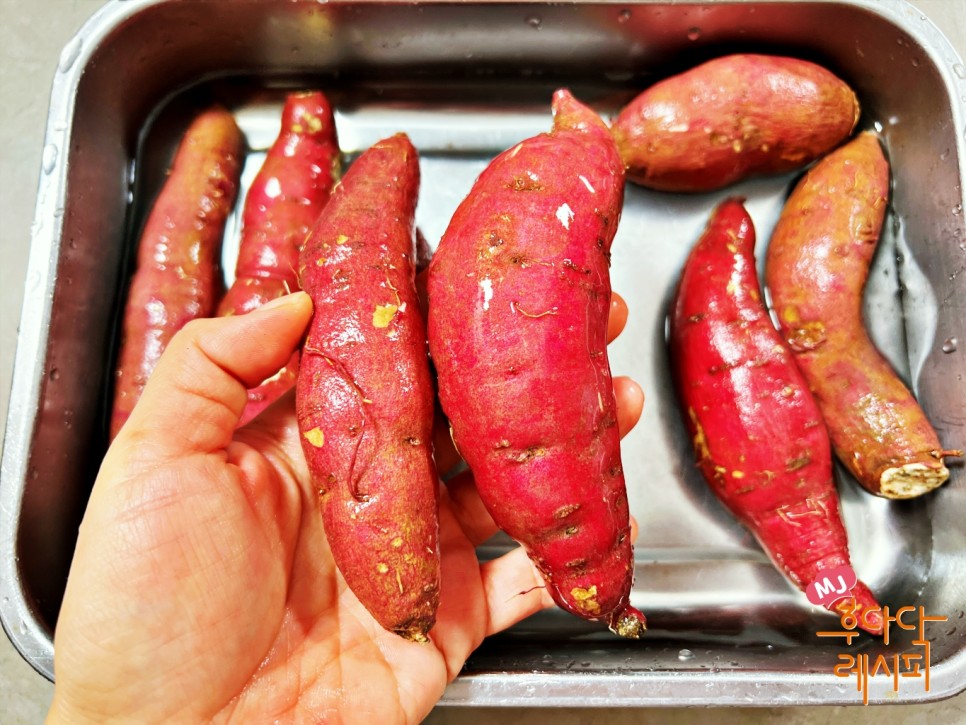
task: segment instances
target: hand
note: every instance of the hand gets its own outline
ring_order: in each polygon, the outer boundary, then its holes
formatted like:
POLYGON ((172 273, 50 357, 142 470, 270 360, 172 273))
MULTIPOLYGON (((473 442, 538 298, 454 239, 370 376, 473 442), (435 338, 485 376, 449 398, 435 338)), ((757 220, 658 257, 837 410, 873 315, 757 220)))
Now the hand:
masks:
MULTIPOLYGON (((497 530, 466 475, 458 477, 440 494, 442 568, 441 604, 430 645, 410 642, 381 629, 350 592, 333 563, 301 449, 291 394, 243 429, 234 430, 246 402, 246 390, 280 369, 300 342, 312 311, 308 295, 298 292, 246 315, 192 322, 171 341, 131 417, 109 449, 95 483, 81 528, 55 636, 55 691, 50 720, 226 721, 341 720, 375 723, 418 722, 428 713, 482 639, 551 604, 540 578, 520 548, 484 565, 477 561, 474 548, 497 530)), ((622 434, 637 423, 644 399, 636 383, 616 378, 622 434)), ((611 338, 622 328, 627 309, 620 301, 611 317, 611 338)))

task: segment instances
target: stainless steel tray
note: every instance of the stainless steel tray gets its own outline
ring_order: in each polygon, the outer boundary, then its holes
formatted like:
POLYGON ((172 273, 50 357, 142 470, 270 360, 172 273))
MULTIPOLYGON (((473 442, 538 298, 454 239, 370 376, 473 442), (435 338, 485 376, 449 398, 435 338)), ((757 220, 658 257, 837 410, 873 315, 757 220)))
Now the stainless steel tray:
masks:
MULTIPOLYGON (((0 616, 13 643, 39 672, 52 677, 52 636, 79 521, 105 445, 107 391, 131 242, 191 109, 214 98, 233 108, 252 145, 244 174, 247 185, 273 135, 286 88, 322 87, 336 102, 342 147, 350 154, 397 130, 407 131, 421 152, 423 180, 417 223, 434 244, 452 212, 490 156, 549 126, 549 94, 563 85, 607 115, 655 79, 727 51, 748 50, 793 54, 822 62, 854 85, 864 106, 863 126, 881 128, 895 170, 892 210, 866 299, 875 339, 915 388, 947 447, 966 444, 966 236, 963 213, 966 166, 966 67, 933 24, 903 0, 820 2, 424 3, 114 0, 97 13, 63 51, 54 82, 0 478, 0 616)), ((664 312, 677 272, 714 204, 728 193, 746 195, 763 249, 792 177, 748 182, 716 194, 677 196, 629 188, 613 255, 613 282, 633 311, 626 332, 611 348, 613 370, 639 379, 649 396, 644 418, 623 446, 630 504, 639 522, 634 603, 647 613, 652 629, 641 643, 627 643, 558 611, 542 614, 482 646, 448 690, 443 702, 467 705, 752 705, 857 703, 856 682, 832 675, 838 654, 909 652, 912 638, 897 637, 889 647, 867 636, 848 647, 815 634, 838 623, 785 583, 748 536, 714 499, 698 475, 671 393, 664 351, 664 312)), ((843 509, 859 574, 891 607, 918 605, 949 620, 931 626, 931 689, 910 678, 896 695, 890 677, 869 680, 872 702, 913 702, 947 697, 966 687, 966 471, 958 464, 947 486, 920 501, 891 502, 867 496, 840 470, 843 509)), ((237 220, 227 234, 226 267, 230 270, 237 220)), ((500 553, 507 543, 496 538, 480 554, 500 553)))

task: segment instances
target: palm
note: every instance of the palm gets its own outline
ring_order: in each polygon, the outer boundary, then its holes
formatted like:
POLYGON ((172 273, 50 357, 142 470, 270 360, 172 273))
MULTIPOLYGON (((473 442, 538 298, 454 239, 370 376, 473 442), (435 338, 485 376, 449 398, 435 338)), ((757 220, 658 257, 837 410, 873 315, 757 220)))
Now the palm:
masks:
MULTIPOLYGON (((242 620, 259 634, 244 668, 235 667, 235 675, 211 709, 237 716, 242 722, 265 721, 284 715, 313 719, 328 711, 349 713, 360 721, 415 722, 422 718, 441 695, 445 686, 487 632, 484 585, 473 542, 459 525, 446 491, 441 496, 442 585, 440 610, 430 646, 407 641, 381 628, 352 594, 334 564, 317 512, 316 495, 301 482, 309 481, 298 446, 296 423, 290 406, 263 419, 237 436, 267 461, 284 461, 283 465, 263 467, 266 474, 258 484, 274 491, 268 498, 286 502, 281 508, 267 512, 253 528, 266 544, 253 554, 255 559, 264 562, 273 582, 264 599, 271 602, 259 611, 249 609, 242 620), (281 541, 280 552, 271 545, 271 541, 281 541)), ((249 568, 236 574, 240 592, 263 586, 267 578, 249 568)), ((211 641, 211 651, 224 656, 216 641, 211 641)), ((215 602, 215 611, 226 603, 215 602)))

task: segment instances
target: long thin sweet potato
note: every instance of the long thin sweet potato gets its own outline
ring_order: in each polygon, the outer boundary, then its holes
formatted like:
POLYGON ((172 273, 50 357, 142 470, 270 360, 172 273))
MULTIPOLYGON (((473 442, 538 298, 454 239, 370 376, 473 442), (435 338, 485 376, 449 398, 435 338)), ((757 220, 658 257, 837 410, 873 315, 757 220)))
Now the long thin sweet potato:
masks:
POLYGON ((199 115, 189 127, 178 149, 169 175, 151 210, 139 241, 136 270, 132 279, 124 313, 121 347, 115 380, 115 391, 110 431, 112 439, 127 420, 162 352, 174 334, 192 319, 210 316, 214 313, 219 291, 218 260, 226 219, 234 204, 239 180, 243 138, 231 114, 223 108, 212 108, 199 115))
POLYGON ((300 254, 299 272, 302 288, 312 297, 315 309, 304 349, 295 393, 302 446, 320 496, 324 525, 334 558, 349 587, 383 627, 411 640, 424 641, 434 622, 439 599, 438 480, 432 458, 433 389, 428 362, 425 327, 416 296, 414 280, 414 214, 419 181, 418 155, 405 135, 400 134, 375 144, 356 160, 336 189, 300 254))
POLYGON ((789 57, 747 54, 720 57, 653 85, 629 103, 616 118, 612 129, 628 171, 628 179, 650 188, 669 191, 699 192, 717 189, 752 175, 780 173, 802 167, 837 146, 851 135, 860 115, 859 101, 848 85, 829 71, 813 63, 789 57))
POLYGON ((862 320, 862 294, 885 215, 889 190, 889 167, 876 134, 866 132, 819 162, 800 182, 787 201, 771 239, 766 260, 766 279, 781 328, 818 402, 839 458, 865 489, 888 498, 910 498, 924 494, 942 484, 950 476, 943 457, 962 453, 944 449, 917 401, 869 339, 862 320))
POLYGON ((559 606, 585 619, 605 621, 617 634, 637 638, 645 629, 644 617, 628 603, 633 572, 628 510, 620 452, 615 402, 605 342, 610 295, 609 270, 610 246, 618 224, 623 196, 623 166, 608 130, 598 116, 563 90, 554 93, 554 130, 529 139, 500 154, 481 175, 455 213, 431 263, 429 281, 429 329, 431 356, 437 369, 440 401, 450 422, 454 442, 472 470, 481 497, 498 525, 527 548, 559 606))
MULTIPOLYGON (((268 153, 245 198, 243 221, 234 281, 218 307, 217 315, 242 314, 298 288, 298 257, 301 246, 325 206, 339 173, 340 157, 332 108, 326 97, 319 91, 293 93, 288 96, 282 111, 280 132, 268 153)), ((297 377, 298 359, 297 353, 281 371, 248 393, 248 402, 238 425, 244 425, 294 385, 297 377)))
MULTIPOLYGON (((740 200, 732 199, 721 203, 685 264, 670 313, 670 359, 683 418, 693 440, 699 468, 717 497, 756 537, 777 566, 801 591, 818 578, 821 572, 850 564, 846 531, 841 520, 834 482, 830 443, 817 406, 791 354, 773 326, 761 298, 754 257, 755 234, 752 222, 740 200)), ((853 590, 859 626, 876 635, 882 631, 883 620, 870 590, 860 581, 853 590)), ((844 600, 835 606, 852 607, 844 600)))

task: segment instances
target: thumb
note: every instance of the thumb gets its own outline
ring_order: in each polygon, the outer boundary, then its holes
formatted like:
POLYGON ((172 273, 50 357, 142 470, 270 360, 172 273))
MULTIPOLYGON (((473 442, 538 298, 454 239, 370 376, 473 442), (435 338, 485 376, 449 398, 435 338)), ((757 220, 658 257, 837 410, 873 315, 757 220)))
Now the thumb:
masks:
POLYGON ((287 362, 298 345, 312 314, 311 300, 305 292, 297 292, 273 301, 245 315, 193 320, 174 336, 161 357, 129 419, 116 438, 111 449, 140 450, 139 459, 147 454, 153 462, 198 453, 207 453, 227 448, 247 401, 247 390, 279 371, 287 362))

